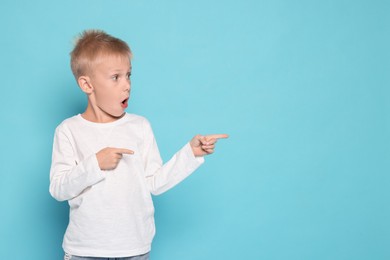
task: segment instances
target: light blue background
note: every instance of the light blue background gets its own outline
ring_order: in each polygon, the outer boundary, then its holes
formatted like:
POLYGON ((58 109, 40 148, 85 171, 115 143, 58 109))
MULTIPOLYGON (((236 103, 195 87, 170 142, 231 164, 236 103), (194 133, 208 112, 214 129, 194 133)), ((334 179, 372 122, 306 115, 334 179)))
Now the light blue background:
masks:
POLYGON ((54 129, 63 119, 83 111, 87 101, 70 74, 69 59, 73 37, 86 28, 99 28, 128 42, 134 52, 132 98, 128 111, 145 116, 151 121, 163 158, 167 159, 196 133, 230 133, 231 139, 220 141, 217 150, 195 174, 168 193, 155 198, 157 234, 153 243, 152 260, 199 259, 252 259, 285 260, 390 259, 390 116, 389 112, 390 84, 390 1, 366 0, 295 1, 281 0, 205 1, 100 0, 34 1, 1 0, 0 5, 1 136, 0 191, 0 259, 62 259, 61 243, 68 219, 68 206, 51 198, 48 191, 52 141, 54 129))

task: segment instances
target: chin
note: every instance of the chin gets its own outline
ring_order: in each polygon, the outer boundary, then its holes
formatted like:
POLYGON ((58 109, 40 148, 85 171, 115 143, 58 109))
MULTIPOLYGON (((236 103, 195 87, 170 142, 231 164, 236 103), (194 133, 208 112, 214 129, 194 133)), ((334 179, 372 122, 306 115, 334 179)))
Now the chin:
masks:
POLYGON ((124 117, 125 111, 122 112, 115 115, 113 116, 116 118, 121 118, 123 115, 124 117))
POLYGON ((125 113, 124 111, 122 112, 109 112, 111 113, 106 112, 106 116, 107 115, 113 119, 118 119, 122 117, 125 113))

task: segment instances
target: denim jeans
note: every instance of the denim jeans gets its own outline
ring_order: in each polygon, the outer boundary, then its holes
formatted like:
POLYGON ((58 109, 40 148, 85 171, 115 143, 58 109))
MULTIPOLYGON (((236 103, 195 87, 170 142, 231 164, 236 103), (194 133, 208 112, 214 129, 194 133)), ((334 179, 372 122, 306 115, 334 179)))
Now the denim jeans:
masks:
POLYGON ((150 253, 148 253, 141 255, 129 257, 113 258, 92 257, 73 256, 66 253, 65 252, 64 260, 149 260, 150 253))

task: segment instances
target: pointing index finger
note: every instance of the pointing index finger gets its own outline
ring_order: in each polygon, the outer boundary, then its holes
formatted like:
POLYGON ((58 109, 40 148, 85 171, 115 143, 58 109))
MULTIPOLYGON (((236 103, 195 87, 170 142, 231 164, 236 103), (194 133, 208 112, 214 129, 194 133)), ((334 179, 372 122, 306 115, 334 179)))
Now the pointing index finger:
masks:
POLYGON ((214 134, 212 135, 208 135, 206 136, 208 140, 209 139, 225 139, 229 137, 229 135, 227 134, 214 134))
POLYGON ((117 148, 116 151, 116 153, 121 154, 134 154, 134 151, 128 149, 122 148, 117 148))

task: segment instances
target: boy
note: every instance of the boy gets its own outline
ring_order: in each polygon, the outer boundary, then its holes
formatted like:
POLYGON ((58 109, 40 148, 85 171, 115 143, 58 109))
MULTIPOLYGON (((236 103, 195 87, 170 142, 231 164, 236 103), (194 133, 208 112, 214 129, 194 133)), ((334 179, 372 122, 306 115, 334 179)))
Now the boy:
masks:
POLYGON ((69 224, 64 237, 63 246, 65 253, 65 259, 94 259, 98 258, 141 259, 148 259, 152 240, 155 234, 154 217, 154 210, 151 194, 158 195, 173 187, 189 175, 203 163, 203 156, 213 152, 218 138, 227 138, 227 135, 196 136, 163 165, 150 124, 145 118, 132 114, 125 113, 130 95, 131 85, 131 50, 125 42, 109 35, 102 31, 90 30, 82 33, 71 53, 71 65, 72 71, 80 88, 87 95, 88 103, 86 110, 82 113, 63 121, 56 129, 53 146, 52 164, 50 174, 50 194, 59 201, 68 200, 70 208, 69 224))

